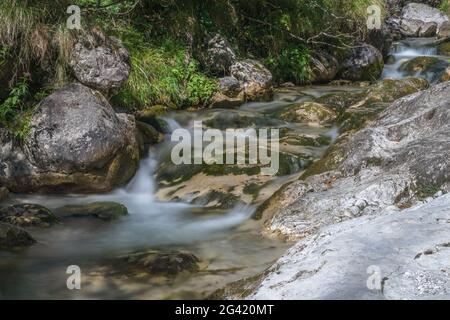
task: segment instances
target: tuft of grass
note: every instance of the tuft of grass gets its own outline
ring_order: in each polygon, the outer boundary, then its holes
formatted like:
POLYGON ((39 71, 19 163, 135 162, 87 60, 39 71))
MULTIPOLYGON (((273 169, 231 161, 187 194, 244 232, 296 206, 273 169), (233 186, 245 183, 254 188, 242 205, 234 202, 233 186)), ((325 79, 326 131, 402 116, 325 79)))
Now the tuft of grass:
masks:
POLYGON ((276 81, 280 83, 285 82, 293 82, 297 84, 302 84, 306 83, 310 80, 312 71, 310 67, 310 55, 309 50, 305 47, 300 46, 296 47, 290 47, 283 49, 279 55, 275 56, 271 56, 266 60, 266 64, 273 74, 276 81))
POLYGON ((134 110, 153 105, 165 105, 172 108, 203 107, 208 105, 212 97, 218 88, 215 80, 208 77, 200 72, 198 62, 190 57, 186 48, 181 44, 168 40, 157 46, 141 42, 134 31, 127 30, 125 35, 121 37, 126 47, 130 50, 132 62, 132 72, 124 87, 115 99, 115 104, 120 104, 134 110))

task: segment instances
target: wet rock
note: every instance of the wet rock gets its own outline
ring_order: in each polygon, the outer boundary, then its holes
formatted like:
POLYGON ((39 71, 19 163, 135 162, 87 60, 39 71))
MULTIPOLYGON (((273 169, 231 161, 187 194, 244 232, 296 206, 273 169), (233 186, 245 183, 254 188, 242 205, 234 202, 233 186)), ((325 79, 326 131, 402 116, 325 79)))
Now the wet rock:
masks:
POLYGON ((437 24, 434 22, 430 22, 423 24, 420 29, 418 35, 420 37, 433 37, 436 35, 437 29, 437 24))
POLYGON ((435 57, 423 56, 425 57, 417 57, 408 61, 401 65, 400 70, 408 75, 419 76, 423 77, 427 79, 432 83, 436 82, 441 78, 444 71, 448 65, 448 62, 435 57))
POLYGON ((376 122, 353 135, 347 135, 347 142, 333 148, 325 156, 332 165, 316 171, 315 175, 305 172, 303 179, 291 184, 271 201, 267 202, 262 211, 268 230, 295 238, 313 234, 323 226, 365 215, 377 215, 384 209, 393 205, 405 207, 434 194, 450 182, 448 157, 450 148, 450 112, 447 106, 450 101, 450 83, 447 82, 397 100, 381 114, 376 122), (278 198, 289 198, 289 204, 281 206, 277 205, 278 198))
POLYGON ((159 143, 164 140, 164 135, 158 131, 152 126, 144 122, 136 121, 138 133, 137 139, 139 145, 141 158, 147 156, 151 146, 159 143))
POLYGON ((420 78, 407 78, 399 80, 386 79, 369 86, 361 92, 344 92, 326 95, 320 98, 316 99, 316 102, 330 107, 339 113, 348 110, 369 107, 373 104, 378 103, 385 103, 392 102, 401 97, 427 88, 428 84, 427 80, 420 78))
POLYGON ((331 124, 336 119, 337 115, 335 112, 326 106, 318 103, 312 102, 306 102, 304 103, 296 104, 291 106, 286 109, 281 113, 280 118, 286 121, 291 122, 307 123, 315 126, 331 124))
POLYGON ((437 33, 438 38, 449 38, 450 36, 450 21, 444 21, 440 26, 437 33))
POLYGON ((254 101, 267 100, 271 98, 273 94, 272 79, 272 75, 268 69, 264 67, 261 63, 255 60, 248 59, 246 60, 240 60, 234 63, 230 68, 231 75, 243 84, 243 94, 246 101, 254 101))
POLYGON ((136 123, 140 134, 140 136, 142 139, 143 144, 148 145, 153 145, 159 143, 163 140, 164 136, 159 132, 152 126, 144 122, 137 121, 136 123))
POLYGON ((0 162, 2 166, 0 173, 0 183, 13 192, 43 192, 48 191, 60 193, 69 192, 106 192, 129 181, 134 175, 139 164, 139 149, 136 137, 137 133, 134 117, 123 114, 116 114, 104 97, 98 92, 79 84, 72 84, 58 90, 42 101, 36 109, 30 121, 30 131, 23 145, 16 141, 6 132, 0 128, 0 162))
POLYGON ((0 203, 5 200, 8 199, 9 195, 9 191, 8 189, 4 187, 0 187, 0 203))
POLYGON ((314 53, 311 58, 311 67, 312 75, 310 81, 313 83, 319 83, 328 82, 334 79, 338 71, 339 67, 339 63, 336 57, 328 53, 321 51, 314 53))
POLYGON ((87 86, 97 90, 108 96, 116 94, 128 78, 131 70, 130 56, 127 50, 118 39, 103 36, 102 41, 90 36, 85 39, 81 39, 75 44, 71 53, 70 65, 74 74, 78 81, 87 86))
POLYGON ((251 289, 247 294, 247 299, 335 299, 450 299, 450 276, 450 247, 448 243, 448 232, 450 217, 448 209, 450 197, 446 195, 425 204, 402 211, 394 208, 390 208, 373 216, 361 217, 321 229, 318 233, 301 240, 293 247, 272 267, 254 281, 254 285, 246 284, 251 289), (379 278, 372 282, 370 276, 378 271, 379 278))
POLYGON ((233 98, 225 95, 219 92, 214 95, 210 104, 210 108, 231 109, 237 108, 245 102, 244 97, 241 95, 237 97, 233 98))
POLYGON ((42 206, 34 204, 17 204, 19 205, 14 205, 0 209, 0 222, 6 223, 17 226, 22 227, 30 227, 34 226, 39 227, 49 227, 54 224, 58 221, 57 217, 48 209, 42 206))
POLYGON ((123 274, 127 276, 137 276, 141 275, 158 276, 173 277, 183 273, 190 273, 198 271, 200 268, 200 260, 192 253, 180 251, 172 251, 164 252, 153 250, 148 250, 150 251, 138 252, 122 256, 111 262, 115 274, 123 274))
POLYGON ((54 211, 56 215, 61 218, 75 217, 82 218, 86 218, 91 217, 107 221, 116 220, 128 214, 127 208, 123 205, 118 203, 112 202, 95 202, 90 204, 80 205, 70 205, 59 208, 54 211))
POLYGON ((379 78, 383 69, 384 63, 382 54, 373 46, 367 44, 363 44, 351 50, 351 54, 342 64, 339 73, 339 77, 342 79, 354 81, 366 81, 375 80, 379 78))
POLYGON ((229 97, 233 98, 237 97, 242 90, 243 90, 243 86, 242 83, 235 78, 230 76, 219 79, 219 89, 221 93, 229 97))
POLYGON ((27 247, 32 245, 37 242, 32 238, 30 234, 24 230, 20 228, 6 223, 0 222, 0 249, 11 249, 23 247, 27 247))
POLYGON ((417 57, 405 62, 401 67, 400 69, 403 71, 411 72, 412 73, 429 71, 433 66, 440 62, 438 58, 426 56, 422 56, 424 57, 417 57))
POLYGON ((437 48, 437 51, 439 55, 450 56, 450 42, 444 42, 440 44, 439 44, 437 48))
POLYGON ((400 31, 404 37, 417 37, 422 26, 424 24, 423 21, 412 19, 402 19, 400 25, 400 31))
POLYGON ((450 80, 450 67, 447 67, 443 73, 440 80, 441 82, 445 82, 450 80))
POLYGON ((409 3, 402 9, 402 19, 407 21, 408 20, 415 20, 422 21, 424 24, 427 23, 433 22, 437 24, 439 29, 443 22, 449 21, 449 18, 442 12, 438 9, 423 3, 409 3))
POLYGON ((392 33, 388 26, 389 25, 384 24, 381 29, 376 29, 370 30, 367 36, 366 42, 379 50, 385 59, 389 54, 392 46, 393 40, 392 33))
POLYGON ((165 133, 169 132, 168 124, 161 118, 164 116, 171 110, 168 107, 160 105, 155 105, 153 106, 147 107, 143 109, 136 112, 135 114, 136 120, 146 123, 150 125, 160 132, 165 133))
POLYGON ((210 72, 217 75, 228 75, 230 71, 230 68, 234 63, 236 59, 236 55, 234 51, 231 47, 229 43, 222 35, 216 34, 208 43, 206 64, 210 72))

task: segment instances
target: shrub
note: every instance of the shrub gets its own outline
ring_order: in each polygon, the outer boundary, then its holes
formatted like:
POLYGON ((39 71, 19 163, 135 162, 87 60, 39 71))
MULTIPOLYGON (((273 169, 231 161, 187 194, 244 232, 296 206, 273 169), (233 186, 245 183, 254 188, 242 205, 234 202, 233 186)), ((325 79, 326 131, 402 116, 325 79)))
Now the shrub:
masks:
POLYGON ((132 109, 139 109, 146 106, 160 104, 175 108, 182 108, 191 106, 198 107, 206 106, 217 89, 215 81, 200 73, 197 61, 191 58, 186 48, 181 44, 168 40, 157 46, 143 43, 133 37, 134 32, 128 30, 125 34, 132 35, 129 39, 122 35, 125 44, 131 52, 132 60, 132 71, 128 80, 118 96, 114 100, 115 104, 120 104, 132 109))
POLYGON ((299 84, 303 84, 309 81, 311 74, 311 69, 309 64, 310 58, 309 52, 307 48, 300 46, 296 48, 292 47, 282 50, 281 54, 276 57, 272 56, 265 61, 267 65, 273 74, 275 81, 282 82, 290 81, 299 84))

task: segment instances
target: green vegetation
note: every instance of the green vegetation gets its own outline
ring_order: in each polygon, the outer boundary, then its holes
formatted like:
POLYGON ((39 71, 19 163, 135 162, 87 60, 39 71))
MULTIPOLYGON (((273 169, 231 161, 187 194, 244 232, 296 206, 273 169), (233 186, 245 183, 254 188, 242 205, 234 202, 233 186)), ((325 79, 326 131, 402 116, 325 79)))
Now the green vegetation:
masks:
MULTIPOLYGON (((165 105, 175 108, 182 108, 191 106, 202 107, 207 106, 217 89, 217 85, 215 81, 200 73, 199 70, 198 62, 193 59, 188 59, 186 49, 179 44, 170 41, 166 41, 158 47, 147 46, 143 43, 129 45, 132 57, 132 72, 125 86, 116 98, 116 102, 133 109, 141 109, 142 107, 154 105, 165 105)), ((125 45, 127 43, 126 38, 123 37, 125 45)))
POLYGON ((439 7, 440 10, 446 13, 450 13, 450 4, 448 0, 442 0, 442 1, 439 7))
POLYGON ((263 0, 169 0, 3 0, 0 4, 0 80, 3 86, 0 90, 2 125, 11 126, 9 122, 19 118, 14 114, 25 114, 42 98, 52 91, 47 88, 57 88, 74 80, 68 67, 71 47, 78 38, 84 37, 95 28, 99 28, 109 35, 119 37, 132 54, 132 73, 124 88, 112 101, 115 105, 135 110, 158 104, 173 108, 206 107, 217 90, 217 80, 206 72, 207 68, 203 65, 206 40, 217 32, 224 35, 230 42, 240 57, 252 57, 265 62, 274 74, 276 81, 308 82, 311 72, 309 62, 311 53, 316 50, 345 50, 356 38, 365 38, 366 7, 375 3, 383 7, 384 0, 281 0, 274 3, 263 0), (67 7, 74 4, 82 8, 82 31, 68 30, 65 25, 68 17, 67 7), (24 77, 28 79, 26 95, 22 90, 24 77))

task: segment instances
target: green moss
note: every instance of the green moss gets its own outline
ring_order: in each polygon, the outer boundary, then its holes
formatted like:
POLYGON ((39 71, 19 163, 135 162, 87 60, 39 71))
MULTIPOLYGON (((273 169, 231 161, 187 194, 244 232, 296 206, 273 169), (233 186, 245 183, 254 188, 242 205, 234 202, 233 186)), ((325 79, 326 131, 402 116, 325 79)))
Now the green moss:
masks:
POLYGON ((95 202, 90 204, 82 205, 71 205, 62 207, 55 210, 55 213, 60 217, 94 217, 103 220, 116 220, 123 216, 127 215, 128 211, 126 207, 121 204, 113 202, 95 202))
POLYGON ((439 55, 450 56, 450 42, 446 42, 439 44, 437 50, 439 55))
POLYGON ((424 72, 428 72, 429 71, 435 66, 441 62, 441 60, 435 57, 423 56, 421 57, 417 57, 406 62, 400 67, 400 70, 410 73, 424 72))
POLYGON ((441 187, 437 185, 425 185, 420 187, 416 190, 416 194, 419 200, 425 200, 426 198, 434 196, 436 193, 440 191, 441 187))
POLYGON ((261 189, 265 186, 258 183, 248 183, 244 186, 243 191, 246 194, 252 195, 254 201, 257 198, 261 190, 261 189))
POLYGON ((219 203, 213 207, 215 209, 230 209, 236 206, 241 201, 239 197, 229 192, 226 193, 215 190, 211 190, 206 196, 194 199, 194 203, 198 203, 203 205, 207 205, 213 203, 219 203))
POLYGON ((114 99, 114 103, 131 109, 138 110, 150 105, 162 105, 179 109, 189 107, 204 107, 208 105, 218 88, 216 81, 200 73, 197 60, 191 59, 186 63, 187 50, 182 44, 169 40, 164 41, 161 45, 153 46, 135 39, 134 35, 137 31, 130 29, 124 29, 120 35, 130 51, 132 58, 132 72, 124 87, 114 99))
POLYGON ((300 178, 304 180, 310 176, 323 173, 329 171, 336 170, 345 158, 345 151, 343 146, 348 138, 348 136, 343 136, 333 145, 329 148, 323 157, 319 160, 311 164, 305 171, 300 178))

